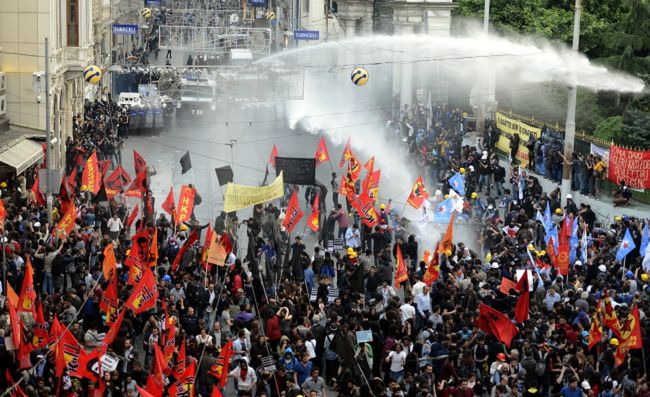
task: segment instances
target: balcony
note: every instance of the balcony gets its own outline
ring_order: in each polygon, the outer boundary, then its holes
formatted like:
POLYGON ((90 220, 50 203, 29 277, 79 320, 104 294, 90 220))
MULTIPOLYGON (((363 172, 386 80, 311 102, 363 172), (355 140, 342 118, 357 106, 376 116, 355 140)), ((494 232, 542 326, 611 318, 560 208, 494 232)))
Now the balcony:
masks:
POLYGON ((58 74, 67 71, 82 71, 87 66, 89 61, 93 59, 93 46, 90 44, 83 47, 66 47, 55 50, 51 58, 51 69, 53 74, 58 74))

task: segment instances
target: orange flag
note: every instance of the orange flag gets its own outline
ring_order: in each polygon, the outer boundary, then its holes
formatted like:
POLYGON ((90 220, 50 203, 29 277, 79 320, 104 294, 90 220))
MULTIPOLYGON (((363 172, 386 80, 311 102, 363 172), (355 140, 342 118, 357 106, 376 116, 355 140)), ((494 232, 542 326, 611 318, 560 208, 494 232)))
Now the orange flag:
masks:
POLYGON ((35 310, 34 303, 36 299, 36 293, 34 288, 33 275, 34 274, 32 265, 29 257, 26 257, 26 268, 24 276, 20 295, 17 310, 18 313, 23 312, 27 313, 31 313, 35 316, 35 310))
POLYGON ((220 242, 219 235, 215 232, 213 232, 211 237, 210 244, 207 254, 207 263, 212 264, 219 266, 224 266, 226 257, 228 255, 224 247, 220 242))
POLYGON ((268 163, 271 164, 274 168, 276 165, 276 157, 278 157, 278 150, 276 145, 274 144, 269 158, 268 163))
POLYGON ((18 315, 14 306, 9 302, 8 306, 9 316, 9 320, 11 327, 12 334, 11 337, 15 349, 19 348, 21 341, 21 326, 20 319, 18 315))
POLYGON ((404 262, 400 245, 397 245, 396 255, 397 257, 397 267, 395 275, 395 288, 401 288, 401 283, 408 280, 408 274, 406 266, 404 262))
POLYGON ((149 267, 145 267, 143 276, 140 281, 133 290, 131 294, 126 302, 126 306, 136 315, 152 308, 155 307, 158 296, 158 291, 154 274, 149 267))
POLYGON ((297 192, 294 191, 289 202, 285 217, 282 225, 284 226, 288 233, 292 232, 297 224, 303 216, 303 212, 300 208, 297 196, 297 192))
POLYGON ((317 167, 322 163, 330 160, 330 158, 326 145, 324 138, 325 137, 321 137, 315 153, 316 167, 317 167))
POLYGON ((101 178, 99 171, 96 150, 91 155, 87 160, 83 170, 81 191, 87 191, 92 193, 96 195, 100 188, 101 178))
POLYGON ((606 326, 615 334, 617 338, 621 339, 620 324, 618 320, 617 316, 607 292, 605 289, 604 304, 604 325, 606 326))
POLYGON ((16 293, 12 286, 7 282, 6 286, 7 292, 7 298, 8 300, 14 308, 17 308, 19 300, 19 296, 16 293))
POLYGON ((312 231, 317 232, 318 232, 319 228, 319 199, 320 193, 318 193, 315 198, 312 208, 312 211, 307 221, 307 225, 312 231))
POLYGON ((342 168, 345 164, 345 162, 349 160, 352 155, 351 144, 351 138, 348 138, 348 139, 343 152, 340 160, 339 167, 342 168))
POLYGON ((159 258, 158 245, 158 230, 156 226, 153 231, 153 233, 150 240, 149 257, 149 263, 151 267, 155 267, 159 258))
POLYGON ((351 154, 349 159, 348 166, 348 173, 350 176, 353 182, 355 182, 359 179, 361 170, 361 166, 359 161, 354 154, 351 154))
POLYGON ((102 295, 99 305, 101 310, 103 310, 106 314, 106 324, 110 325, 114 322, 114 318, 119 306, 118 296, 117 289, 117 278, 113 276, 110 280, 106 290, 102 295))
MULTIPOLYGON (((428 263, 428 265, 422 279, 422 282, 429 286, 434 282, 438 280, 440 272, 439 257, 440 253, 439 252, 440 245, 438 244, 435 249, 433 255, 428 263)), ((424 263, 427 263, 426 259, 424 263)))
POLYGON ((422 176, 419 176, 413 186, 410 194, 408 198, 407 203, 415 209, 419 209, 427 198, 430 196, 424 185, 422 176))
POLYGON ((373 156, 364 164, 364 168, 367 170, 367 174, 370 175, 373 173, 374 169, 374 165, 375 157, 373 156))
POLYGON ((195 195, 196 192, 194 188, 189 186, 183 185, 181 189, 177 211, 176 221, 177 225, 189 220, 193 211, 195 195))
POLYGON ((453 245, 453 227, 455 215, 456 211, 453 211, 446 231, 444 236, 440 243, 442 253, 446 254, 452 249, 453 245))
POLYGON ((213 231, 210 224, 208 224, 208 225, 204 242, 201 253, 201 258, 200 263, 203 265, 204 269, 209 270, 209 264, 207 260, 208 258, 208 252, 211 244, 213 231))
POLYGON ((596 344, 602 341, 603 330, 601 321, 602 315, 601 301, 599 300, 596 307, 596 311, 594 313, 589 331, 588 342, 588 351, 592 349, 596 344))
POLYGON ((73 202, 67 209, 67 210, 63 215, 55 229, 54 233, 56 237, 61 237, 61 235, 68 236, 73 229, 75 224, 77 212, 73 202))
POLYGON ((104 278, 107 282, 116 276, 117 269, 116 264, 116 257, 114 251, 113 244, 111 241, 105 248, 103 252, 104 257, 102 267, 104 278))

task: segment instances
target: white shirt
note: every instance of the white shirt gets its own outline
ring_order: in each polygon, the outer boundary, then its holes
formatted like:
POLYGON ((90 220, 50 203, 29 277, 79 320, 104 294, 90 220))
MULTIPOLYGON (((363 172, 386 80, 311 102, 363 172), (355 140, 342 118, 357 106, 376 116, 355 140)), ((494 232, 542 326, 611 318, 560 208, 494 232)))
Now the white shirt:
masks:
POLYGON ((406 303, 400 307, 401 316, 402 324, 410 319, 415 319, 415 315, 416 311, 414 307, 410 304, 406 303))
POLYGON ((423 289, 426 285, 424 282, 420 281, 419 281, 413 285, 412 290, 412 296, 416 296, 420 294, 421 294, 423 289))
POLYGON ((122 229, 123 225, 121 220, 118 216, 117 220, 116 218, 110 218, 107 223, 110 232, 118 232, 122 229))
POLYGON ((359 229, 354 229, 350 227, 351 228, 348 228, 345 234, 346 246, 354 248, 358 248, 361 244, 360 236, 360 232, 359 229))
POLYGON ((403 370, 405 361, 407 355, 405 351, 398 353, 395 351, 391 351, 388 356, 390 364, 390 371, 394 372, 398 372, 403 370))

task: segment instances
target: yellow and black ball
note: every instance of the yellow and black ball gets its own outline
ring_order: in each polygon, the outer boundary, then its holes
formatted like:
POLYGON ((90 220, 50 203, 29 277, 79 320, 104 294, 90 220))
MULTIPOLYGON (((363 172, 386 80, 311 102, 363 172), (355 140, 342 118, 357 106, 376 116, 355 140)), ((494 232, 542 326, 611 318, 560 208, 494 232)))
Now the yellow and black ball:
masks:
POLYGON ((362 86, 366 84, 367 83, 369 78, 369 74, 367 70, 365 68, 361 67, 357 67, 352 71, 351 76, 351 80, 354 84, 358 86, 362 86))
POLYGON ((141 16, 146 20, 150 18, 152 15, 152 10, 149 8, 143 8, 141 12, 141 16))
POLYGON ((86 82, 91 84, 96 85, 101 81, 102 76, 102 72, 100 68, 95 65, 90 65, 84 69, 83 72, 83 77, 86 82))
POLYGON ((276 17, 275 13, 271 10, 270 10, 265 13, 265 17, 267 21, 272 21, 276 19, 276 17))

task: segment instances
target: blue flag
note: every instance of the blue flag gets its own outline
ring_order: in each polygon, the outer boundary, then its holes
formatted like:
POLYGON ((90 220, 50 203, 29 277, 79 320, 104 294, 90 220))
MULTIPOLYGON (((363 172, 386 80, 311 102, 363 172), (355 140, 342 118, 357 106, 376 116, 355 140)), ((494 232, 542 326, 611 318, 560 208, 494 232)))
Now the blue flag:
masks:
POLYGON ((582 236, 581 243, 581 259, 584 265, 586 262, 588 258, 588 247, 589 243, 588 234, 586 228, 585 229, 582 236))
POLYGON ((576 250, 579 246, 578 231, 578 218, 573 218, 571 229, 571 234, 569 238, 570 252, 570 263, 574 265, 577 255, 576 250))
POLYGON ((626 229, 626 232, 622 241, 617 251, 616 256, 616 261, 623 261, 630 252, 636 248, 636 246, 628 229, 626 229))
POLYGON ((551 229, 550 233, 546 234, 545 239, 545 243, 548 244, 551 237, 553 237, 554 247, 557 250, 559 246, 559 242, 558 229, 554 224, 551 229))
POLYGON ((547 205, 545 210, 543 220, 544 218, 543 224, 545 229, 545 233, 548 235, 551 231, 553 224, 550 206, 549 202, 547 202, 547 205))
POLYGON ((453 208, 452 200, 450 198, 441 202, 436 208, 434 214, 434 222, 441 223, 449 223, 452 214, 453 208))
POLYGON ((461 173, 456 173, 453 177, 449 179, 449 182, 450 186, 460 195, 464 197, 465 193, 464 179, 461 173))
POLYGON ((648 222, 646 222, 644 228, 642 232, 642 238, 640 244, 640 254, 641 256, 645 255, 645 252, 648 245, 650 241, 650 237, 649 233, 648 222))
POLYGON ((545 226, 544 218, 539 210, 538 212, 537 210, 535 220, 540 222, 541 224, 545 226))

